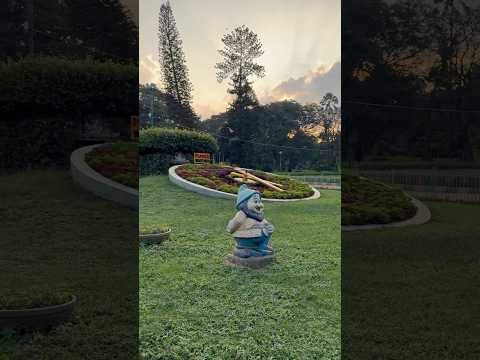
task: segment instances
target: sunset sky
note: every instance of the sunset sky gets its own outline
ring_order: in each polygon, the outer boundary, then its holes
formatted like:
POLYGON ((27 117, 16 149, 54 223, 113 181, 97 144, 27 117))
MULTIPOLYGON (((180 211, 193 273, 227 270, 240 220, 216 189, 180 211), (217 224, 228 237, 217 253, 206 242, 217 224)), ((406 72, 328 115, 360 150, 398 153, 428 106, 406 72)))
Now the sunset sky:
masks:
MULTIPOLYGON (((223 47, 221 37, 238 26, 245 25, 257 33, 263 45, 264 55, 257 61, 265 67, 266 76, 254 82, 254 88, 261 103, 284 99, 294 99, 302 103, 316 101, 328 91, 340 97, 340 0, 244 0, 240 1, 226 0, 170 0, 172 8, 182 40, 193 87, 193 107, 201 117, 205 118, 225 110, 229 101, 226 82, 219 84, 216 79, 214 66, 221 58, 217 51, 223 47)), ((161 80, 158 59, 158 14, 160 6, 165 0, 141 0, 139 12, 140 54, 140 83, 155 83, 161 88, 161 80)))

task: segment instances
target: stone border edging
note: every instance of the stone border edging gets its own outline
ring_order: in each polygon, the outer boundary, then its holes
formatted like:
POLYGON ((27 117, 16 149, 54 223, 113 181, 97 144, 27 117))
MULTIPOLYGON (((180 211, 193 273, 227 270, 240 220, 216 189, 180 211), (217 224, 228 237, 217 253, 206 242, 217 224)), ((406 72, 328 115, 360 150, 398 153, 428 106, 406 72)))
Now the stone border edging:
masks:
MULTIPOLYGON (((181 165, 177 165, 169 168, 169 180, 176 185, 186 190, 199 193, 207 196, 228 199, 236 199, 237 195, 219 191, 217 190, 207 188, 184 179, 177 175, 175 171, 181 165)), ((310 185, 309 185, 315 193, 313 195, 307 198, 297 199, 271 199, 261 198, 265 202, 290 202, 299 201, 312 200, 320 198, 320 192, 316 189, 310 185)))
POLYGON ((341 231, 371 230, 376 229, 396 227, 401 227, 415 225, 419 225, 427 223, 431 218, 431 213, 428 207, 420 201, 416 199, 409 195, 406 195, 410 197, 412 202, 417 209, 416 215, 409 219, 403 221, 395 222, 387 224, 378 224, 356 225, 351 225, 341 226, 341 231))
POLYGON ((71 174, 74 181, 83 188, 91 192, 100 197, 137 210, 139 206, 139 194, 137 190, 131 188, 113 181, 103 176, 89 167, 85 161, 85 155, 92 150, 97 147, 104 145, 105 144, 97 144, 80 148, 72 152, 70 159, 71 174))

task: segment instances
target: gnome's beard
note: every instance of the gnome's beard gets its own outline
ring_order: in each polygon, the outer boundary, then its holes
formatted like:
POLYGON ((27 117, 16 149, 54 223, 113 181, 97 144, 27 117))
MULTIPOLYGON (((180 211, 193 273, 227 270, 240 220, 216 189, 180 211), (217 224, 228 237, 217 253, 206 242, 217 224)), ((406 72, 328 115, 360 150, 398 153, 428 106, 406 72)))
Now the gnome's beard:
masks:
POLYGON ((263 221, 264 219, 264 215, 263 211, 261 212, 259 212, 253 209, 248 208, 248 206, 247 202, 243 202, 238 209, 244 212, 247 216, 247 217, 252 218, 258 221, 263 221))

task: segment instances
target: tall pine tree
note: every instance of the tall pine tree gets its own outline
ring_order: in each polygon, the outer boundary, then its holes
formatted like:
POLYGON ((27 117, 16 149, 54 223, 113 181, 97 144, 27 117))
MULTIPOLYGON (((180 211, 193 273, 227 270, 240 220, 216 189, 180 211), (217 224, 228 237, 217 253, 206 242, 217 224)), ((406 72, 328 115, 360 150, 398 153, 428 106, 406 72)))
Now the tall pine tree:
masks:
POLYGON ((252 87, 252 82, 248 79, 253 76, 264 77, 264 67, 256 62, 257 58, 263 55, 262 45, 258 38, 257 34, 244 25, 221 37, 225 47, 217 52, 223 57, 223 61, 216 64, 217 74, 217 80, 220 82, 230 77, 232 88, 227 91, 231 94, 235 95, 235 99, 231 105, 231 109, 240 111, 248 109, 258 105, 258 101, 256 96, 252 87))
POLYGON ((161 5, 159 16, 159 49, 160 61, 165 92, 169 99, 167 103, 168 107, 169 117, 178 125, 182 127, 193 128, 198 127, 199 120, 192 108, 191 104, 192 96, 191 97, 192 85, 188 76, 188 70, 184 53, 182 47, 182 41, 180 37, 169 1, 161 5))
POLYGON ((227 114, 227 120, 220 132, 223 137, 220 141, 220 148, 230 162, 247 166, 251 164, 250 160, 255 157, 254 150, 246 140, 250 141, 255 140, 259 133, 259 125, 258 116, 255 112, 259 104, 250 80, 253 76, 264 77, 264 67, 255 61, 263 54, 262 45, 255 33, 245 26, 240 26, 222 37, 224 48, 218 51, 224 59, 215 65, 217 72, 217 80, 221 82, 229 78, 231 88, 227 91, 235 97, 230 105, 227 114))

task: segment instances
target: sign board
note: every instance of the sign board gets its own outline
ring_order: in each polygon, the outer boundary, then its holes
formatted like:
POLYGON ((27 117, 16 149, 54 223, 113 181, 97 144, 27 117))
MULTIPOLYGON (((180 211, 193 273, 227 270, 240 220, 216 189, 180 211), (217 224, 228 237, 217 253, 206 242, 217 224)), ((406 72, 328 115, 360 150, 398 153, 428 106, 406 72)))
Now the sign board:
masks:
POLYGON ((139 134, 139 117, 137 116, 131 116, 130 121, 130 136, 131 140, 138 140, 139 134))
POLYGON ((201 162, 211 162, 211 154, 209 153, 194 153, 194 163, 201 162))

